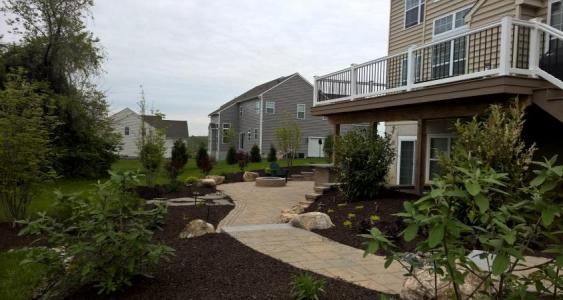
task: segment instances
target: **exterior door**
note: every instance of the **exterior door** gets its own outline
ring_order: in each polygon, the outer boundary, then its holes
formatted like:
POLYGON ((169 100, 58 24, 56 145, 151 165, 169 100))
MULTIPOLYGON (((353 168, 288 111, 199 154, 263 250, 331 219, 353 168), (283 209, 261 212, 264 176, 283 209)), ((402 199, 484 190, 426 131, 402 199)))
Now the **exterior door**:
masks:
POLYGON ((325 140, 325 138, 319 137, 309 137, 308 140, 308 151, 307 156, 310 157, 324 157, 324 153, 323 149, 325 140))
POLYGON ((414 173, 415 165, 416 139, 416 137, 399 137, 398 147, 399 147, 398 151, 397 182, 398 185, 407 185, 409 186, 414 185, 415 179, 415 171, 414 173))

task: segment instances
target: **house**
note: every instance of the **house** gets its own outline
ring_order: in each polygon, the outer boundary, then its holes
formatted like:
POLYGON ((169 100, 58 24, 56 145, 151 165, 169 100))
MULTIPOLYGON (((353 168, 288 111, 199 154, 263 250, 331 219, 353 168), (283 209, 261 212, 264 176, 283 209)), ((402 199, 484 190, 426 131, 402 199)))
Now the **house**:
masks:
POLYGON ((121 135, 121 139, 120 150, 118 154, 122 157, 136 158, 139 154, 138 143, 140 139, 142 129, 142 122, 145 122, 145 132, 154 132, 158 130, 162 131, 165 135, 165 157, 169 158, 175 141, 179 139, 187 143, 189 135, 187 121, 173 120, 165 120, 162 116, 154 115, 145 115, 141 116, 129 108, 125 108, 111 116, 112 126, 113 130, 121 135))
POLYGON ((313 86, 297 72, 291 75, 278 78, 256 86, 227 102, 210 114, 208 152, 217 159, 224 159, 229 148, 233 143, 237 149, 248 151, 257 144, 263 155, 267 154, 271 145, 276 145, 276 129, 282 126, 287 121, 294 121, 300 127, 302 140, 296 155, 300 157, 320 157, 324 156, 322 145, 331 130, 325 117, 311 115, 310 110, 313 104, 313 86), (236 141, 229 142, 226 133, 233 128, 236 135, 236 141))
POLYGON ((492 103, 506 104, 516 98, 527 110, 524 137, 529 142, 535 142, 544 152, 537 155, 563 153, 563 6, 560 0, 541 1, 529 0, 454 0, 447 1, 402 0, 391 0, 388 56, 383 57, 335 71, 327 75, 315 77, 313 115, 327 117, 335 134, 340 134, 341 126, 352 122, 385 123, 387 132, 392 133, 397 152, 397 159, 390 171, 389 183, 414 188, 417 193, 422 193, 425 187, 439 171, 437 160, 439 153, 450 153, 453 138, 452 123, 459 118, 471 117, 482 112, 492 103))

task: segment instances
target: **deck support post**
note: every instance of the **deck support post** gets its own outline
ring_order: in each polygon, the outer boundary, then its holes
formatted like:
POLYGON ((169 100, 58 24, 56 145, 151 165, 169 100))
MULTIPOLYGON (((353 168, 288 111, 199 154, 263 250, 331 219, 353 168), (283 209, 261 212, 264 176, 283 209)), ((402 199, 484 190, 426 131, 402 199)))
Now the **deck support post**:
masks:
POLYGON ((331 161, 332 159, 332 164, 335 164, 336 160, 336 145, 338 136, 340 136, 340 124, 333 124, 333 135, 332 156, 331 161))
POLYGON ((416 150, 415 173, 415 191, 418 195, 422 195, 424 191, 425 180, 426 160, 425 162, 426 154, 426 119, 418 119, 417 124, 417 131, 416 150))

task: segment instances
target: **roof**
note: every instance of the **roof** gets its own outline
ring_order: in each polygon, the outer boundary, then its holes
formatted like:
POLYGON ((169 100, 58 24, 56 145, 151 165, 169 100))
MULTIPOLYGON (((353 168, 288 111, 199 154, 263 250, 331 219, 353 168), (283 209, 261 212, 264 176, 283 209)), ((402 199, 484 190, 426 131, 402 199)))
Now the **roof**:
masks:
POLYGON ((287 76, 283 76, 278 78, 256 86, 242 94, 227 102, 217 109, 209 114, 212 115, 229 106, 235 103, 243 102, 249 100, 256 98, 265 92, 272 88, 291 77, 296 74, 294 74, 287 76))
POLYGON ((163 117, 152 115, 144 115, 143 120, 156 129, 160 129, 164 130, 167 138, 189 138, 188 130, 188 126, 187 121, 173 120, 165 120, 161 118, 163 117))

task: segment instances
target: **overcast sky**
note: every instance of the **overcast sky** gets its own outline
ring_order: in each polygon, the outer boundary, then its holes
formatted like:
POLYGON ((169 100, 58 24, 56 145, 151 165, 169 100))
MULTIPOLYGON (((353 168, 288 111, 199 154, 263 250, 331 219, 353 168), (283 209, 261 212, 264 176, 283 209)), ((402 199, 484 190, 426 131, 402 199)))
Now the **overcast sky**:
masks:
POLYGON ((389 0, 161 0, 96 0, 90 29, 101 39, 106 58, 103 76, 97 80, 102 90, 106 91, 113 113, 128 106, 136 111, 140 92, 139 85, 143 84, 149 108, 151 104, 166 115, 167 119, 187 119, 191 135, 207 135, 208 114, 222 104, 260 83, 297 72, 312 82, 313 75, 322 75, 348 66, 352 63, 359 63, 384 56, 387 52, 389 0))

